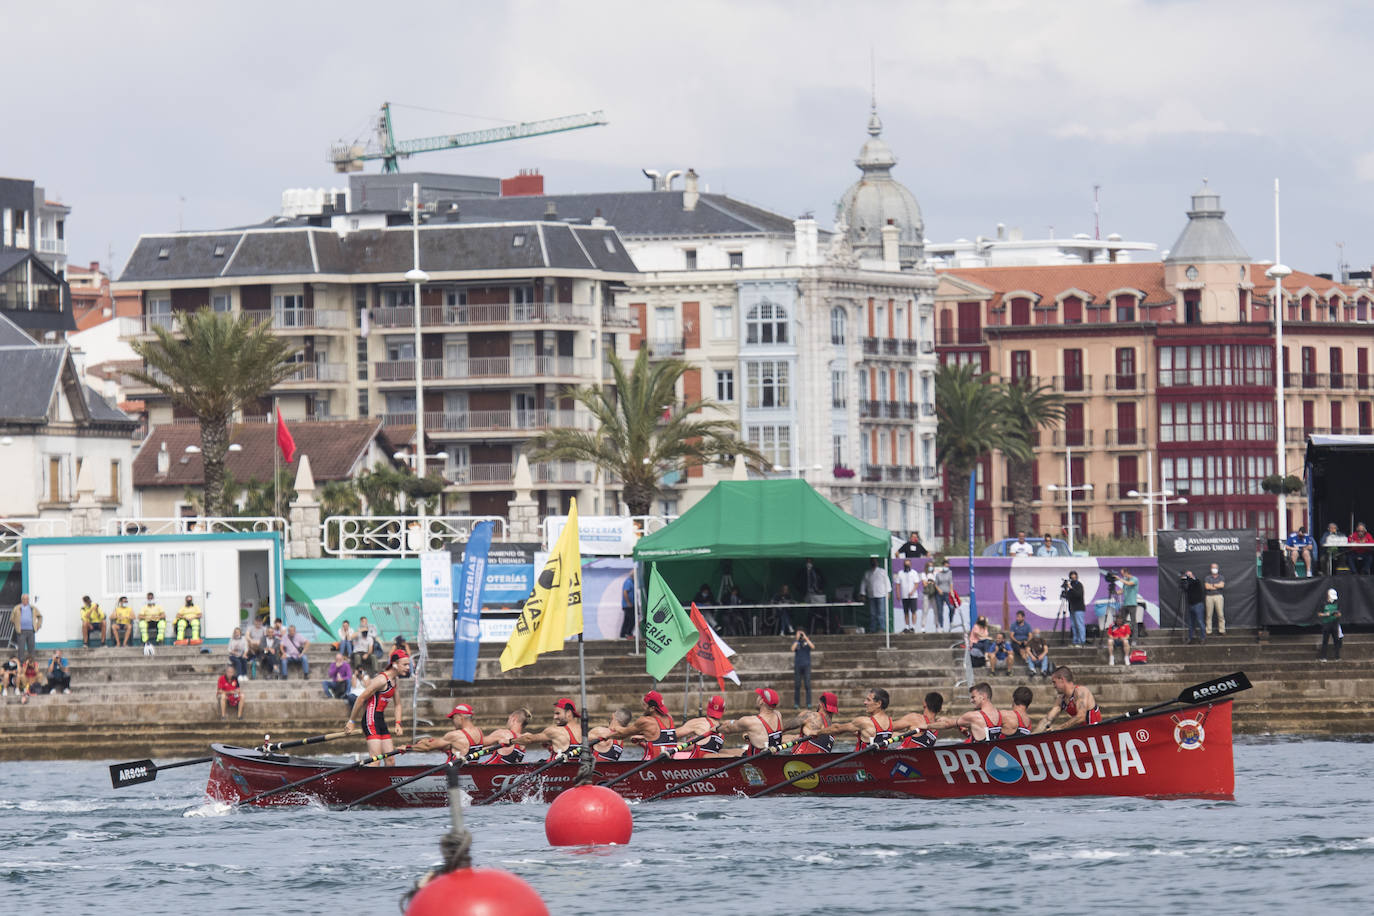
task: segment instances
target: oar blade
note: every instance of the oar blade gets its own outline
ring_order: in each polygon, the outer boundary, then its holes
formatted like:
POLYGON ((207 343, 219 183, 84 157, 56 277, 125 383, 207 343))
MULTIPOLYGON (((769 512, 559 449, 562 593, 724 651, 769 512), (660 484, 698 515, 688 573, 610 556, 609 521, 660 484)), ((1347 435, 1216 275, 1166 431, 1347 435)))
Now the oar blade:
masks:
POLYGON ((111 765, 109 768, 112 787, 116 789, 154 781, 156 777, 158 768, 156 764, 149 759, 111 765))
POLYGON ((1223 698, 1250 688, 1252 684, 1243 672, 1239 671, 1186 688, 1179 694, 1178 703, 1198 703, 1223 698))

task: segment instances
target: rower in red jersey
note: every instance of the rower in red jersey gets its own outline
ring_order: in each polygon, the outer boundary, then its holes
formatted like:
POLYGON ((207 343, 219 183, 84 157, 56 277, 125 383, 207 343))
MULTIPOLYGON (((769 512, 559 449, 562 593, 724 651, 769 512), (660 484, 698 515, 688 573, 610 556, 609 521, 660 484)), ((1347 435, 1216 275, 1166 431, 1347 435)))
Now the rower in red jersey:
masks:
POLYGON ((820 734, 837 735, 853 734, 857 736, 856 750, 863 750, 874 744, 885 746, 891 740, 893 732, 893 722, 891 716, 886 712, 890 699, 889 692, 882 688, 872 688, 867 692, 863 701, 864 713, 850 721, 833 723, 821 731, 820 734))
POLYGON ((893 722, 893 732, 915 732, 906 736, 898 746, 902 748, 933 747, 938 738, 938 731, 935 726, 943 706, 943 695, 937 692, 931 692, 925 695, 923 711, 910 713, 893 722))
POLYGON ((680 747, 690 742, 691 746, 672 754, 677 759, 693 759, 717 756, 724 748, 724 738, 718 728, 723 715, 725 703, 723 696, 713 695, 708 702, 704 715, 687 720, 675 730, 680 747))
POLYGON ((566 752, 571 748, 579 747, 582 741, 581 728, 577 718, 577 710, 574 702, 566 698, 561 698, 554 703, 553 724, 537 732, 523 732, 513 735, 507 743, 529 746, 529 744, 542 741, 551 756, 566 752))
POLYGON ((480 764, 514 764, 523 762, 525 754, 524 746, 512 743, 512 739, 523 732, 533 712, 523 705, 510 713, 505 726, 494 729, 486 736, 489 745, 496 745, 490 753, 479 758, 476 762, 480 764))
POLYGON ((1031 689, 1023 685, 1015 689, 1012 696, 1013 708, 1003 713, 1003 721, 1005 725, 1002 735, 1003 739, 1026 736, 1032 734, 1032 722, 1029 712, 1029 706, 1033 699, 1033 693, 1031 689))
POLYGON ((941 728, 957 727, 967 735, 969 741, 980 742, 997 740, 1002 734, 1002 712, 996 708, 992 701, 992 689, 988 683, 980 682, 969 688, 969 698, 972 709, 955 718, 942 717, 932 723, 941 728))
MULTIPOLYGON (((371 680, 354 703, 344 730, 350 734, 355 730, 360 716, 369 754, 374 755, 393 751, 392 730, 388 728, 385 715, 386 708, 397 696, 400 679, 410 675, 411 661, 407 652, 398 649, 391 654, 388 666, 371 680)), ((399 738, 403 730, 399 715, 394 732, 399 738)), ((396 765, 394 757, 387 757, 382 763, 388 766, 396 765)))
POLYGON ((442 751, 446 753, 450 762, 462 758, 472 750, 482 746, 482 731, 475 725, 473 708, 469 704, 461 703, 456 705, 447 717, 453 721, 453 728, 440 738, 422 737, 411 746, 416 750, 423 751, 442 751))
POLYGON ((667 711, 665 700, 658 691, 650 691, 643 696, 645 713, 627 726, 611 728, 611 738, 628 739, 645 746, 644 758, 671 753, 677 741, 673 718, 667 711))
POLYGON ((834 693, 825 692, 820 695, 820 700, 816 710, 805 710, 784 726, 785 730, 798 729, 798 741, 791 750, 792 754, 830 753, 833 749, 834 737, 821 732, 830 725, 831 717, 838 712, 838 698, 834 693))
POLYGON ((589 732, 594 759, 598 761, 615 762, 620 760, 624 752, 623 741, 613 737, 612 729, 628 727, 634 716, 628 708, 621 707, 616 709, 610 718, 608 725, 592 727, 589 732))
POLYGON ((1102 719, 1101 712, 1091 692, 1085 687, 1075 682, 1071 669, 1066 666, 1060 666, 1051 674, 1051 680, 1060 698, 1059 704, 1051 707, 1048 713, 1035 730, 1037 733, 1052 730, 1061 730, 1083 725, 1098 725, 1102 719), (1068 718, 1055 727, 1061 713, 1068 718))
POLYGON ((741 753, 748 755, 760 753, 775 752, 782 744, 783 723, 781 715, 776 708, 781 699, 774 689, 765 687, 755 689, 757 713, 721 723, 720 730, 723 734, 744 733, 748 743, 741 753))

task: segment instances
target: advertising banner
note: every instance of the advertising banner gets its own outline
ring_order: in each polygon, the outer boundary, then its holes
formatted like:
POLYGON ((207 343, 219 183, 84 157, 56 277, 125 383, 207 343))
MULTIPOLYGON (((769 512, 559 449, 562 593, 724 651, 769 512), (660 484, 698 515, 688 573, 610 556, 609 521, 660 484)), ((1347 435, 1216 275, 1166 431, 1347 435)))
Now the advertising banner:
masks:
POLYGON ((420 553, 421 611, 428 637, 433 640, 445 640, 451 637, 453 625, 453 597, 454 591, 451 562, 447 551, 431 551, 420 553))
MULTIPOLYGON (((1059 618, 1061 589, 1070 571, 1076 571, 1084 588, 1086 624, 1101 624, 1099 608, 1106 614, 1108 598, 1107 574, 1120 577, 1124 568, 1138 580, 1138 603, 1143 605, 1147 630, 1160 626, 1159 586, 1156 559, 1132 557, 1091 557, 1021 558, 979 557, 976 561, 976 583, 979 613, 998 626, 1014 621, 1017 610, 1025 611, 1028 624, 1048 634, 1062 623, 1059 618)), ((955 589, 963 596, 969 588, 968 561, 967 557, 951 557, 949 562, 954 578, 955 589)), ((899 559, 893 568, 901 568, 899 559)))
MULTIPOLYGON (((581 555, 628 556, 632 553, 637 537, 633 519, 623 516, 582 516, 578 522, 581 555)), ((556 542, 567 522, 567 516, 552 516, 547 519, 547 537, 550 544, 556 542)))
POLYGON ((1257 532, 1253 529, 1196 531, 1180 530, 1158 531, 1159 587, 1164 612, 1163 625, 1169 627, 1184 627, 1186 618, 1180 581, 1183 572, 1190 571, 1201 581, 1208 575, 1210 565, 1216 563, 1224 580, 1224 615, 1227 623, 1245 627, 1258 626, 1258 596, 1256 558, 1257 532))
MULTIPOLYGON (((489 544, 479 600, 480 616, 480 642, 506 642, 509 638, 523 603, 533 590, 536 553, 541 549, 538 543, 513 542, 489 544)), ((449 548, 455 583, 468 550, 474 544, 471 538, 468 543, 450 543, 449 548)))
POLYGON ((345 620, 357 631, 362 617, 368 617, 372 629, 388 642, 398 634, 414 639, 418 619, 416 612, 421 600, 420 579, 420 560, 416 558, 334 559, 288 560, 283 563, 285 599, 299 604, 316 620, 325 637, 336 640, 338 625, 345 620))

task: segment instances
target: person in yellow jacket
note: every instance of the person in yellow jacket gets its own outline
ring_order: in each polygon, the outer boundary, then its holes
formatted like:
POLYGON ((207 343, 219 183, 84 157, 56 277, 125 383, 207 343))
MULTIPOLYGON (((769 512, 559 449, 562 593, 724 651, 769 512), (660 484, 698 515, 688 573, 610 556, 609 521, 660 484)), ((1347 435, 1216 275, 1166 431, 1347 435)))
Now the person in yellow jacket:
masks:
POLYGON ((80 611, 80 616, 82 623, 83 643, 88 649, 90 645, 90 639, 92 635, 98 633, 99 637, 99 646, 104 647, 108 637, 108 619, 98 603, 93 602, 90 596, 83 596, 83 605, 80 611))
POLYGON ((188 595, 182 608, 178 609, 174 623, 176 636, 175 645, 199 645, 203 642, 200 635, 202 611, 193 601, 192 596, 188 595), (189 628, 190 634, 189 641, 186 634, 189 628))
POLYGON ((118 600, 117 604, 112 613, 113 621, 111 632, 115 646, 128 646, 133 632, 134 610, 129 606, 127 597, 121 596, 118 600))
POLYGON ((164 609, 156 603, 154 593, 148 592, 146 598, 146 603, 139 613, 139 623, 140 635, 144 648, 144 653, 148 655, 154 654, 153 647, 164 642, 166 631, 166 615, 164 609))

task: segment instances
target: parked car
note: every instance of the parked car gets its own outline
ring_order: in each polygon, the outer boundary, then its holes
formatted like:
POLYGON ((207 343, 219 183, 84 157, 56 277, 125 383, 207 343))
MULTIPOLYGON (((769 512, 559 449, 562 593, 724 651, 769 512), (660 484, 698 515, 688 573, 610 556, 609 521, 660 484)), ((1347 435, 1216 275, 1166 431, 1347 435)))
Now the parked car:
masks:
MULTIPOLYGON (((988 557, 1008 557, 1010 545, 1016 542, 1017 538, 1005 538, 988 545, 982 552, 981 556, 988 557)), ((1068 557, 1072 554, 1066 541, 1058 538, 1051 538, 1052 542, 1058 551, 1058 557, 1068 557)), ((1027 538, 1028 542, 1037 550, 1043 543, 1043 538, 1027 538)))

